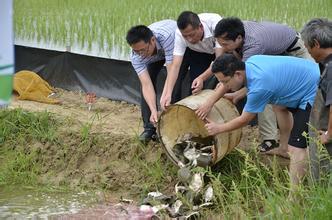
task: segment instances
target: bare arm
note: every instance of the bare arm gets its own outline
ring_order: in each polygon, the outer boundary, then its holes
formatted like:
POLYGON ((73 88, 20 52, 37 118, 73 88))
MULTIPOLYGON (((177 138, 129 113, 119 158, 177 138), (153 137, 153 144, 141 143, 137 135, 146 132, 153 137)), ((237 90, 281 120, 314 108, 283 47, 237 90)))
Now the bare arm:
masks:
POLYGON ((229 99, 234 104, 238 103, 237 102, 245 97, 247 93, 247 89, 248 88, 244 87, 239 90, 235 92, 227 93, 224 95, 224 98, 229 99))
POLYGON ((204 119, 205 119, 207 115, 211 110, 213 106, 220 98, 224 96, 227 91, 229 91, 229 87, 222 84, 221 85, 217 87, 214 94, 208 99, 195 111, 199 118, 204 119))
POLYGON ((242 127, 248 124, 254 118, 256 114, 255 113, 243 112, 240 116, 228 122, 223 124, 219 123, 216 123, 208 119, 207 120, 208 123, 205 126, 210 136, 211 135, 215 135, 221 133, 232 131, 242 127))
POLYGON ((167 75, 164 85, 162 95, 161 97, 165 96, 165 94, 167 93, 166 89, 167 91, 168 85, 167 87, 169 78, 168 76, 168 72, 169 73, 171 72, 172 64, 166 64, 167 75))
POLYGON ((139 78, 141 83, 143 96, 149 107, 150 108, 151 114, 150 120, 152 123, 156 123, 158 119, 157 112, 156 99, 156 95, 151 79, 147 70, 143 71, 139 76, 139 78))
POLYGON ((161 107, 164 111, 169 104, 170 104, 171 100, 172 93, 179 73, 180 68, 183 58, 183 56, 180 56, 174 55, 172 64, 168 66, 167 67, 167 76, 163 91, 163 93, 162 97, 160 101, 161 107))

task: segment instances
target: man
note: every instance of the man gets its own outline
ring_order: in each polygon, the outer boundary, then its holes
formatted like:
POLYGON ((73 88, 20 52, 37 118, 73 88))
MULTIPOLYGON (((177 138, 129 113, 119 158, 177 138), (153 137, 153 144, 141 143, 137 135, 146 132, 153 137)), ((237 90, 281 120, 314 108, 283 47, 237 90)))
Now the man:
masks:
POLYGON ((158 117, 156 101, 156 92, 157 76, 165 63, 166 65, 167 72, 170 72, 171 65, 173 60, 173 54, 176 26, 176 22, 172 20, 164 20, 152 24, 148 27, 143 25, 133 26, 128 32, 126 38, 127 42, 132 49, 131 58, 131 62, 138 75, 142 88, 141 109, 144 126, 144 132, 140 135, 139 140, 144 143, 148 143, 151 139, 156 140, 156 129, 153 124, 157 122, 158 117))
MULTIPOLYGON (((319 164, 317 147, 314 141, 310 141, 309 146, 309 152, 313 177, 316 181, 319 177, 319 167, 320 165, 328 170, 331 170, 332 144, 332 22, 327 19, 322 19, 316 18, 308 22, 304 27, 301 33, 306 47, 311 55, 320 66, 321 74, 321 78, 315 101, 310 119, 310 124, 315 128, 319 130, 319 137, 320 141, 325 147, 330 155, 330 159, 326 159, 320 162, 319 164)), ((309 135, 313 138, 317 138, 316 131, 310 130, 309 135)))
MULTIPOLYGON (((269 22, 242 21, 238 18, 234 17, 228 17, 230 18, 225 18, 218 23, 215 29, 215 36, 225 52, 231 52, 243 61, 254 55, 264 54, 267 55, 289 55, 311 59, 302 41, 296 31, 285 25, 269 22)), ((258 123, 262 142, 259 147, 261 152, 266 152, 278 146, 277 140, 278 138, 278 133, 275 115, 272 110, 272 106, 268 105, 263 113, 258 114, 258 123)), ((199 117, 204 118, 211 109, 213 105, 221 96, 222 88, 219 88, 214 96, 200 107, 197 111, 199 117)), ((244 88, 238 92, 226 94, 225 97, 231 100, 234 104, 245 97, 246 89, 244 88)))
POLYGON ((175 83, 178 77, 181 64, 190 67, 189 71, 192 93, 195 94, 203 88, 203 82, 210 79, 211 85, 205 87, 213 88, 215 87, 217 80, 214 79, 210 66, 215 57, 223 53, 222 49, 215 39, 213 34, 216 25, 222 18, 220 15, 211 13, 205 13, 197 15, 196 13, 189 11, 184 11, 178 16, 177 23, 178 29, 175 35, 174 57, 172 67, 172 69, 167 76, 167 88, 164 95, 161 99, 161 107, 164 111, 171 102, 171 97, 175 83))
POLYGON ((256 114, 262 112, 267 104, 273 104, 273 109, 276 114, 280 131, 280 147, 285 155, 288 149, 290 157, 290 169, 291 185, 298 185, 305 173, 306 167, 306 138, 301 134, 308 129, 309 115, 313 104, 319 79, 319 68, 314 62, 298 58, 285 56, 278 56, 256 55, 248 59, 245 63, 234 56, 235 55, 226 54, 216 59, 212 66, 212 71, 223 85, 225 94, 228 90, 237 91, 246 84, 248 90, 247 99, 243 112, 240 116, 224 124, 219 124, 207 119, 208 123, 205 126, 210 135, 226 132, 243 127, 254 118, 256 114))

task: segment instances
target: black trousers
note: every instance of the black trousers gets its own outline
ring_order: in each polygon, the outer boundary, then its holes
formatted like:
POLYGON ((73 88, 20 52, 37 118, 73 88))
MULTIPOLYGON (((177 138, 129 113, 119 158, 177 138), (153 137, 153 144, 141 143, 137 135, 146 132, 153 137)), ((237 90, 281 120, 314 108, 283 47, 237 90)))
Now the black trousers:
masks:
MULTIPOLYGON (((183 59, 180 69, 178 78, 172 93, 172 104, 192 94, 191 91, 191 85, 194 79, 206 70, 211 64, 211 63, 215 58, 215 54, 210 54, 197 52, 187 48, 185 53, 183 59)), ((164 66, 165 60, 155 62, 148 65, 147 69, 151 79, 155 91, 157 91, 158 84, 161 83, 163 88, 165 78, 161 79, 158 76, 164 66), (158 82, 161 80, 163 82, 158 82)), ((155 130, 155 128, 149 120, 150 118, 151 112, 142 94, 141 95, 141 110, 144 126, 144 130, 155 130)), ((204 89, 214 89, 218 82, 215 76, 213 76, 204 82, 204 89)), ((159 103, 157 100, 157 104, 159 107, 159 103)), ((156 99, 159 100, 159 98, 156 99)))

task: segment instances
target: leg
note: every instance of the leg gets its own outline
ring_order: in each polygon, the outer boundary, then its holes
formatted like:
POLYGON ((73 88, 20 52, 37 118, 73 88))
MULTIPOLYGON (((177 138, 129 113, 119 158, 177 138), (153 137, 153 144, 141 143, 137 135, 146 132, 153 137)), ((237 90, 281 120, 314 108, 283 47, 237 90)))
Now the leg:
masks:
MULTIPOLYGON (((144 130, 139 139, 143 142, 146 143, 150 141, 156 133, 156 129, 150 121, 151 112, 149 107, 144 98, 142 92, 141 93, 141 112, 143 120, 144 126, 144 130)), ((155 62, 148 65, 148 71, 153 85, 156 92, 156 90, 157 76, 163 66, 165 61, 163 60, 161 61, 155 62)))
POLYGON ((260 150, 261 152, 265 152, 274 148, 277 147, 278 132, 277 125, 276 116, 272 109, 272 105, 267 105, 265 108, 264 112, 258 114, 258 121, 260 136, 263 142, 260 146, 260 150))
POLYGON ((289 170, 290 174, 290 178, 291 188, 300 184, 307 170, 307 155, 306 148, 300 148, 289 145, 288 148, 289 149, 290 161, 289 170))
POLYGON ((288 110, 287 108, 279 106, 273 106, 273 110, 275 111, 279 127, 280 134, 280 138, 279 147, 278 147, 267 152, 267 154, 277 155, 282 157, 289 158, 288 149, 288 142, 292 128, 293 128, 293 119, 292 115, 288 110))
POLYGON ((295 187, 301 183, 304 176, 306 174, 308 162, 307 159, 307 151, 306 153, 307 142, 306 137, 302 136, 303 132, 308 133, 308 123, 310 115, 311 109, 310 104, 307 104, 306 110, 299 109, 299 108, 294 111, 293 112, 294 121, 294 125, 292 129, 288 143, 288 147, 290 155, 290 179, 291 187, 295 187))

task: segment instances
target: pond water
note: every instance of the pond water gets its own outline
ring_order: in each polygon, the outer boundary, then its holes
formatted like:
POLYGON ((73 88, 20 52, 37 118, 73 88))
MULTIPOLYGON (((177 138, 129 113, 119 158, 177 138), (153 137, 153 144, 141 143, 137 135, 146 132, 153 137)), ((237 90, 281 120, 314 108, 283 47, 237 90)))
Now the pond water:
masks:
POLYGON ((46 190, 29 188, 15 187, 0 187, 0 219, 49 219, 50 216, 65 214, 70 214, 79 212, 81 209, 90 207, 98 202, 98 197, 95 192, 79 191, 80 192, 66 191, 46 190))

